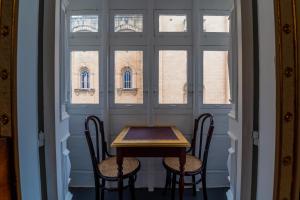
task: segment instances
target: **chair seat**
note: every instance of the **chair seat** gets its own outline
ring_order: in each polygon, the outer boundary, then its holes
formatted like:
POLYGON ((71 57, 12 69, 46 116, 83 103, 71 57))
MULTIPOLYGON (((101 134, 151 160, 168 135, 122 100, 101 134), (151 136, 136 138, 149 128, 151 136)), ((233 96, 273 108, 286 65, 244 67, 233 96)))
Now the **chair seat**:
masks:
MULTIPOLYGON (((118 176, 118 168, 116 160, 116 157, 110 157, 102 161, 101 162, 98 166, 100 172, 103 176, 111 178, 117 178, 118 176)), ((139 168, 140 163, 138 162, 140 161, 135 158, 124 158, 123 161, 123 176, 129 175, 130 174, 139 168)))
MULTIPOLYGON (((185 172, 185 173, 189 173, 196 172, 200 170, 202 166, 202 161, 197 158, 197 157, 190 155, 186 155, 185 172)), ((167 167, 177 172, 180 172, 179 165, 179 158, 175 157, 165 157, 163 161, 166 167, 167 167)))

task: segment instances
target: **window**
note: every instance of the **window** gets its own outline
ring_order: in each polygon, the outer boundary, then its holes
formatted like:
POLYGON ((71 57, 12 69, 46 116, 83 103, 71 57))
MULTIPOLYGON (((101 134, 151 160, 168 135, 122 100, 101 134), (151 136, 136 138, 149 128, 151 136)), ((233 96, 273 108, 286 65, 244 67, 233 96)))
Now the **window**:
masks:
POLYGON ((187 59, 187 54, 188 56, 187 50, 159 50, 159 104, 187 104, 187 68, 188 64, 187 59))
POLYGON ((95 104, 99 103, 99 55, 98 51, 87 51, 75 50, 71 52, 71 104, 95 104))
POLYGON ((124 84, 123 88, 126 89, 131 89, 132 87, 132 76, 131 69, 128 67, 126 67, 123 71, 123 86, 124 84))
POLYGON ((160 14, 159 17, 159 32, 187 32, 187 15, 183 14, 175 14, 177 15, 171 14, 160 14))
POLYGON ((114 16, 114 32, 143 32, 143 15, 141 14, 119 14, 114 16))
POLYGON ((203 17, 203 31, 206 32, 229 32, 230 23, 229 18, 229 16, 212 16, 206 15, 204 16, 203 17))
POLYGON ((89 89, 90 87, 90 82, 89 75, 90 77, 88 67, 82 67, 80 74, 81 89, 89 89))
POLYGON ((115 104, 143 104, 143 51, 129 50, 118 50, 114 52, 114 68, 115 90, 115 104))
POLYGON ((96 15, 73 15, 72 17, 71 15, 70 26, 70 31, 73 32, 98 32, 98 16, 96 15))
POLYGON ((230 94, 229 84, 228 65, 228 51, 203 51, 203 81, 204 85, 203 96, 203 104, 229 104, 230 94))

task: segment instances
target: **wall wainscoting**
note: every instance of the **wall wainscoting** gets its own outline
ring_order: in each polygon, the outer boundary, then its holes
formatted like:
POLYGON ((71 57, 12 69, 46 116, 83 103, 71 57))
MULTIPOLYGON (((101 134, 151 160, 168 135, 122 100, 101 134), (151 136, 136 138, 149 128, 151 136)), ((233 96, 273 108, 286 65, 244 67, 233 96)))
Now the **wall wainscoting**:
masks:
POLYGON ((231 141, 231 146, 228 150, 228 156, 227 165, 228 171, 229 177, 228 175, 228 180, 230 184, 230 188, 227 192, 226 194, 227 196, 227 200, 235 200, 236 198, 236 184, 237 160, 237 156, 238 140, 234 135, 233 133, 229 132, 228 131, 228 135, 231 141))
POLYGON ((70 152, 68 148, 67 147, 67 143, 68 139, 70 136, 69 132, 61 141, 60 147, 61 149, 61 165, 62 169, 61 170, 62 174, 61 179, 62 177, 63 191, 63 195, 65 200, 70 200, 72 199, 72 195, 69 190, 69 185, 71 181, 70 174, 71 176, 71 164, 69 156, 70 152))

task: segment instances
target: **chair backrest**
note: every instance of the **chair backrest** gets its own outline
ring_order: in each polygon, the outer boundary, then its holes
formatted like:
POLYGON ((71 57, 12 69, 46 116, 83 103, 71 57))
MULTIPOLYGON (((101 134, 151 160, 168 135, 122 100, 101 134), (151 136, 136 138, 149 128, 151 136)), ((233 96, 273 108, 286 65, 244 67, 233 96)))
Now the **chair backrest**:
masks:
POLYGON ((198 155, 199 159, 201 159, 203 163, 202 167, 205 169, 206 169, 207 160, 208 156, 209 149, 213 133, 214 127, 214 120, 213 116, 209 113, 204 113, 194 120, 194 131, 192 140, 191 147, 190 151, 192 151, 192 155, 196 156, 196 142, 199 130, 199 124, 200 124, 199 149, 198 155), (205 124, 207 124, 208 125, 206 141, 205 144, 204 149, 202 148, 203 142, 203 138, 204 134, 205 124), (202 151, 203 149, 203 153, 202 151))
POLYGON ((105 140, 104 129, 103 121, 100 120, 97 116, 91 115, 86 118, 85 123, 85 134, 87 142, 88 145, 94 171, 98 173, 98 165, 100 161, 105 159, 108 154, 107 151, 107 144, 105 140), (92 140, 91 133, 90 125, 94 125, 96 140, 95 142, 96 148, 95 148, 92 140), (99 134, 100 132, 101 142, 101 159, 100 156, 100 141, 99 134))

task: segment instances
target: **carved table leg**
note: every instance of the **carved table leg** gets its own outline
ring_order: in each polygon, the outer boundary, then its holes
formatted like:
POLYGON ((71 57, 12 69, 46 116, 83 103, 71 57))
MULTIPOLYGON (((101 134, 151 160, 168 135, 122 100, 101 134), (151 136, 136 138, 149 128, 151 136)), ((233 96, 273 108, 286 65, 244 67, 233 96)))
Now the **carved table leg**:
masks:
POLYGON ((122 165, 123 163, 123 156, 120 149, 117 148, 117 157, 118 173, 118 188, 119 200, 123 200, 123 171, 122 173, 123 169, 122 165))
POLYGON ((186 155, 184 147, 181 151, 179 159, 180 167, 180 171, 179 186, 179 199, 182 200, 183 200, 184 184, 184 169, 186 161, 186 155))

